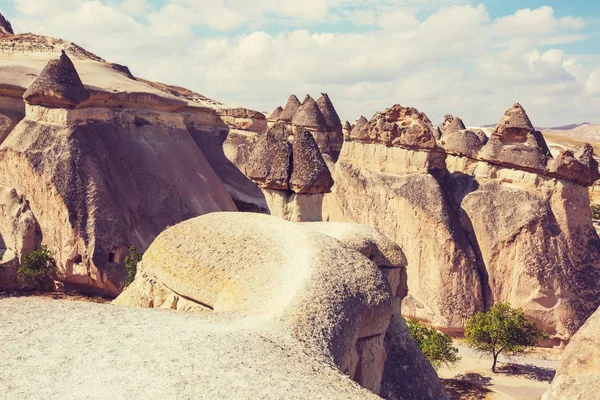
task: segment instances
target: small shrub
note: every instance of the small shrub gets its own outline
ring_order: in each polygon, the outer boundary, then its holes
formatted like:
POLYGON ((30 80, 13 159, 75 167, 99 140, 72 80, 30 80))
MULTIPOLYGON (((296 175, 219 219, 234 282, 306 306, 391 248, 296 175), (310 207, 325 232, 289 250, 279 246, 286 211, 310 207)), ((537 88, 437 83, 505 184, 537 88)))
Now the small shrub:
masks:
POLYGON ((131 246, 129 249, 129 255, 125 259, 125 265, 127 274, 125 282, 125 286, 129 286, 135 278, 137 271, 137 265, 142 259, 143 253, 138 253, 135 246, 131 246))
POLYGON ((52 275, 56 273, 57 266, 55 261, 50 252, 46 246, 41 246, 40 248, 32 252, 23 258, 23 260, 17 271, 17 277, 19 282, 24 290, 43 290, 45 282, 48 282, 52 275))
POLYGON ((443 365, 450 365, 455 364, 461 359, 458 353, 458 349, 453 346, 453 342, 450 336, 442 333, 431 327, 429 327, 415 319, 407 320, 408 327, 411 336, 426 357, 436 370, 443 365))

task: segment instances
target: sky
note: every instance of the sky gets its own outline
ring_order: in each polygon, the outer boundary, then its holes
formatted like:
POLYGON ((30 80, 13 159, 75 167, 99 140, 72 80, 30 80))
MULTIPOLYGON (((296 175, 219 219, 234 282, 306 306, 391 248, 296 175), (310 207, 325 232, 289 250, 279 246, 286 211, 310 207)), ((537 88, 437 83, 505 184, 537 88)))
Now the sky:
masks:
POLYGON ((442 121, 445 114, 460 116, 469 127, 496 123, 507 108, 517 101, 523 105, 536 127, 546 127, 585 122, 600 123, 600 1, 582 0, 490 0, 484 1, 446 0, 36 0, 0 0, 0 10, 11 22, 16 33, 32 32, 71 40, 110 62, 127 65, 135 76, 185 87, 227 104, 269 112, 286 101, 292 92, 302 99, 307 92, 316 98, 323 92, 328 92, 342 119, 353 121, 363 115, 369 118, 376 112, 396 104, 415 107, 424 112, 436 123, 442 121))

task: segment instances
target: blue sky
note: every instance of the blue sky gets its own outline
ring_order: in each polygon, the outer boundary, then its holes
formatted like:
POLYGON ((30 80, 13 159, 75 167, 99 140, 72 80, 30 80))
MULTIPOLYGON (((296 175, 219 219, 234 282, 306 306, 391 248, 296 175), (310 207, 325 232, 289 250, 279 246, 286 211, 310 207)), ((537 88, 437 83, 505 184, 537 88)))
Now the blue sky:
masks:
POLYGON ((481 1, 443 0, 115 0, 0 0, 0 9, 18 32, 30 31, 71 40, 110 61, 128 65, 134 74, 146 78, 184 86, 228 104, 269 111, 282 104, 290 93, 318 95, 325 91, 329 93, 343 119, 354 120, 363 115, 369 117, 377 111, 397 103, 416 107, 438 123, 448 113, 460 116, 470 125, 493 124, 514 101, 522 102, 536 126, 549 126, 586 121, 600 123, 600 1, 531 1, 499 0, 481 1))

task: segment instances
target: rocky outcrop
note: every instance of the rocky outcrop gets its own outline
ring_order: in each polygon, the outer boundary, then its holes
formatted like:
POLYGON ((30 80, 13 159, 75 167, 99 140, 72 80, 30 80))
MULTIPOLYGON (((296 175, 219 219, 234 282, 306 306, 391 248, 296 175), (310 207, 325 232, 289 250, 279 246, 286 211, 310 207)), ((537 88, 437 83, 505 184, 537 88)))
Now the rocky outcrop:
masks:
POLYGON ((348 140, 350 139, 350 135, 353 128, 349 121, 346 121, 343 126, 342 133, 343 131, 343 136, 344 140, 348 140))
POLYGON ((575 155, 572 151, 566 150, 562 150, 559 154, 550 164, 548 169, 550 174, 570 180, 582 185, 591 186, 600 178, 600 173, 598 169, 598 163, 593 156, 593 149, 591 145, 586 143, 582 149, 575 155))
POLYGON ((1 14, 0 15, 0 34, 3 35, 13 35, 14 33, 13 29, 10 22, 1 14))
POLYGON ((433 132, 433 125, 426 115, 413 108, 407 108, 399 105, 395 105, 378 113, 364 126, 360 119, 355 128, 356 132, 351 134, 351 140, 364 143, 375 143, 382 144, 386 146, 392 146, 425 149, 432 149, 436 147, 436 142, 433 132))
POLYGON ((40 105, 49 107, 66 108, 74 108, 90 98, 90 94, 83 84, 73 63, 63 50, 59 59, 50 61, 23 95, 25 102, 32 105, 40 105))
MULTIPOLYGON (((294 224, 264 215, 243 213, 214 213, 184 222, 168 229, 159 236, 144 255, 136 281, 116 300, 117 304, 156 307, 165 306, 164 293, 152 298, 147 297, 160 284, 159 292, 169 287, 172 298, 184 298, 213 314, 207 320, 218 320, 223 313, 229 331, 242 330, 247 333, 257 329, 267 332, 279 332, 278 343, 284 345, 287 336, 300 342, 306 353, 319 360, 333 360, 336 369, 374 393, 378 393, 389 361, 385 339, 392 318, 402 321, 398 308, 393 307, 405 293, 403 272, 405 259, 400 248, 378 233, 361 226, 341 224, 294 224)), ((386 386, 388 396, 410 396, 415 398, 436 399, 444 397, 440 382, 434 371, 418 352, 414 357, 394 361, 408 365, 418 365, 418 369, 404 372, 405 376, 427 382, 418 386, 395 380, 395 386, 386 386)), ((415 343, 389 343, 400 353, 415 343)), ((179 309, 179 301, 166 300, 170 307, 179 309)), ((401 334, 407 335, 406 327, 398 326, 401 334)), ((324 362, 321 368, 332 368, 331 364, 324 362)))
POLYGON ((600 390, 600 310, 594 313, 572 339, 563 352, 552 385, 540 400, 556 400, 567 399, 590 400, 596 399, 600 390))

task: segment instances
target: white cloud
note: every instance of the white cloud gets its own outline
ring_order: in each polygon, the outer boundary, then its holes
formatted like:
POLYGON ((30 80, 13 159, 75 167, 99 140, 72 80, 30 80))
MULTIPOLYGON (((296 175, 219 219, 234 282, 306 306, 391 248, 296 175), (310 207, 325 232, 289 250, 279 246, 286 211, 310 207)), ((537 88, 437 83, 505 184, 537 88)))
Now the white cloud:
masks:
POLYGON ((216 99, 268 112, 285 101, 291 92, 301 96, 328 91, 343 118, 353 120, 363 114, 369 117, 375 112, 396 103, 418 107, 437 122, 447 113, 459 114, 469 125, 495 122, 514 101, 522 102, 537 125, 557 125, 590 118, 600 107, 600 54, 572 55, 556 46, 589 38, 585 21, 577 16, 557 18, 550 7, 520 10, 506 17, 492 20, 484 5, 473 5, 461 0, 307 0, 301 2, 278 0, 168 0, 159 8, 150 8, 146 0, 55 0, 51 4, 44 0, 15 0, 18 17, 11 22, 17 31, 31 30, 72 40, 110 61, 128 65, 134 74, 146 78, 184 86, 216 99), (313 22, 332 27, 330 33, 315 33, 313 22), (198 28, 213 29, 210 36, 194 35, 198 28), (231 30, 242 30, 242 35, 226 34, 231 30), (424 13, 429 17, 418 19, 424 13))

